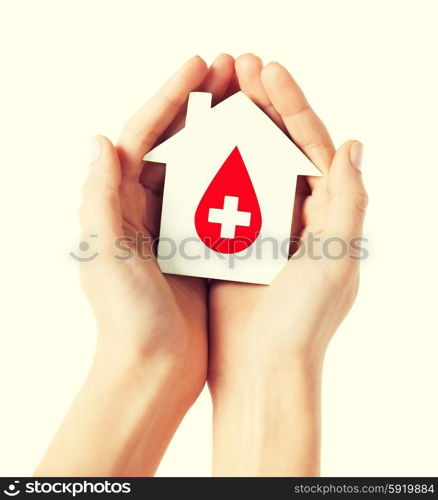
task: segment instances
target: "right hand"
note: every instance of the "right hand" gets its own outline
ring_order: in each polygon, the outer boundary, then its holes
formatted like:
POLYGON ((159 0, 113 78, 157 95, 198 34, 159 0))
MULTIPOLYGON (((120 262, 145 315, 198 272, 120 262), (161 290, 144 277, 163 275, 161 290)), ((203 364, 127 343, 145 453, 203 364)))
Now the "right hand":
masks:
POLYGON ((178 395, 186 396, 192 402, 205 384, 207 367, 207 296, 206 281, 198 278, 162 274, 153 253, 151 241, 158 236, 160 212, 164 178, 164 166, 144 162, 143 157, 155 144, 182 126, 182 113, 189 92, 196 89, 211 92, 216 102, 222 98, 234 74, 234 61, 231 56, 220 55, 209 69, 200 57, 191 58, 125 125, 116 148, 104 137, 97 137, 98 157, 91 164, 83 192, 83 201, 80 215, 83 239, 93 243, 92 251, 99 253, 93 261, 81 263, 81 282, 95 314, 99 330, 98 351, 113 360, 128 359, 140 360, 139 366, 154 365, 154 374, 167 376, 171 373, 178 382, 178 395), (115 259, 115 241, 122 237, 131 239, 132 258, 125 260, 115 259), (148 241, 140 247, 135 243, 137 234, 148 241), (98 235, 94 240, 89 239, 92 234, 98 235))

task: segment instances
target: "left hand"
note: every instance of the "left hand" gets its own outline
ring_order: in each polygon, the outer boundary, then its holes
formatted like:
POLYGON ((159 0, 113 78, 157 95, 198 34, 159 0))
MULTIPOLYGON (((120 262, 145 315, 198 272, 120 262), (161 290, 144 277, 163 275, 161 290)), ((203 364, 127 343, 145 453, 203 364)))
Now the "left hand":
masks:
POLYGON ((301 90, 284 67, 275 62, 263 67, 260 59, 252 55, 245 55, 236 59, 236 72, 241 89, 272 118, 323 173, 323 177, 299 178, 295 203, 292 236, 301 238, 304 246, 304 256, 290 260, 269 286, 220 281, 213 281, 210 292, 210 320, 211 328, 210 379, 214 387, 215 379, 225 377, 236 370, 244 373, 265 366, 275 369, 287 366, 296 354, 313 356, 315 360, 321 360, 331 336, 349 310, 356 296, 359 276, 359 262, 349 244, 353 238, 360 237, 367 199, 360 170, 352 164, 360 159, 361 144, 350 140, 336 152, 326 128, 310 107, 301 90), (322 250, 323 241, 331 237, 342 238, 350 247, 342 259, 330 259, 322 250), (323 256, 320 260, 312 259, 306 251, 310 232, 317 238, 313 251, 323 256))
POLYGON ((329 340, 349 310, 356 296, 359 278, 359 252, 351 246, 352 239, 360 237, 367 199, 359 167, 362 144, 350 140, 336 152, 326 128, 310 107, 301 90, 284 67, 275 62, 265 66, 253 54, 238 57, 235 66, 240 88, 288 134, 296 144, 323 173, 323 177, 299 178, 295 202, 292 236, 301 238, 300 257, 290 260, 269 286, 221 281, 213 281, 210 287, 210 315, 209 386, 213 397, 214 419, 214 447, 213 470, 215 475, 307 476, 319 474, 320 394, 322 362, 329 340), (328 249, 339 252, 340 238, 348 247, 343 258, 335 260, 326 255, 328 249), (312 253, 320 258, 312 258, 310 236, 312 232, 314 237, 312 253), (333 236, 332 243, 324 248, 333 236))

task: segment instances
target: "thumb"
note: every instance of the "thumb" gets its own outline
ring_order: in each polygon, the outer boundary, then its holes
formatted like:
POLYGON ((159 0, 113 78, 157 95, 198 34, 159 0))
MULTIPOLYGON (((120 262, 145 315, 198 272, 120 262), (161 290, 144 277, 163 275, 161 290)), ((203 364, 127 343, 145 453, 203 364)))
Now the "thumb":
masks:
POLYGON ((336 153, 328 174, 328 182, 329 202, 327 218, 324 228, 324 233, 328 236, 335 236, 347 239, 358 237, 361 235, 362 231, 363 222, 368 201, 368 197, 364 187, 361 170, 362 154, 363 147, 361 143, 356 141, 348 141, 341 146, 336 153))
POLYGON ((99 246, 113 245, 115 240, 121 233, 121 215, 119 189, 121 178, 121 169, 117 152, 110 140, 103 136, 96 136, 92 143, 92 157, 87 178, 82 191, 82 203, 80 211, 80 221, 82 234, 86 240, 91 234, 100 242, 99 246))

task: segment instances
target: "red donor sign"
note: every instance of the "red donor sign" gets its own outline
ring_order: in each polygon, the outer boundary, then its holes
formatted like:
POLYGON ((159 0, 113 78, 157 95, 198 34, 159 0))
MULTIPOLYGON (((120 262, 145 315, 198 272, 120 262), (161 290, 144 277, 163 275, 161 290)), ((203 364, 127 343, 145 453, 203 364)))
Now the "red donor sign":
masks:
POLYGON ((256 239, 260 232, 262 220, 260 209, 257 197, 247 170, 238 148, 235 147, 215 176, 205 192, 197 208, 195 215, 195 225, 198 235, 205 245, 217 252, 227 254, 239 252, 249 247, 256 239))

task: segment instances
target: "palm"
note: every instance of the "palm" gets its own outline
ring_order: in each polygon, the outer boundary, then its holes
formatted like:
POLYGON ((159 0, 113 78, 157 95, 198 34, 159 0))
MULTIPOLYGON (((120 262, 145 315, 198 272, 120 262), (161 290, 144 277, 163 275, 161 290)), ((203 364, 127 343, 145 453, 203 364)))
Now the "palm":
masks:
MULTIPOLYGON (((318 332, 317 325, 309 324, 307 329, 297 329, 296 325, 302 324, 302 318, 319 318, 318 310, 327 298, 320 292, 327 288, 327 274, 318 261, 314 262, 308 258, 301 258, 289 262, 276 278, 270 286, 221 281, 215 281, 210 288, 210 309, 212 329, 211 334, 212 354, 210 362, 210 369, 212 374, 219 368, 223 370, 225 365, 230 369, 236 366, 244 368, 246 359, 262 363, 265 352, 269 350, 272 361, 272 350, 266 346, 275 347, 275 352, 279 355, 275 359, 276 364, 289 356, 291 350, 303 347, 312 340, 298 334, 302 331, 318 332), (273 318, 275 318, 275 337, 273 333, 273 318), (291 287, 296 291, 291 294, 291 287)), ((327 195, 323 179, 318 179, 320 185, 313 187, 317 194, 309 193, 308 181, 304 178, 298 188, 294 212, 294 220, 292 236, 305 239, 309 228, 320 227, 325 215, 325 208, 327 195)))
MULTIPOLYGON (((174 275, 162 274, 155 258, 155 242, 159 235, 159 231, 165 174, 165 165, 142 161, 138 182, 123 182, 120 190, 121 196, 122 228, 125 235, 135 239, 135 234, 142 234, 146 240, 141 249, 137 248, 137 252, 148 255, 151 259, 145 262, 136 259, 132 265, 137 267, 132 275, 141 282, 144 303, 154 304, 155 314, 151 315, 147 312, 148 317, 159 318, 161 328, 156 329, 172 333, 185 342, 182 333, 186 332, 193 347, 197 365, 206 365, 207 355, 207 283, 205 279, 174 275), (156 293, 159 289, 163 293, 156 293)), ((219 56, 212 66, 201 86, 202 90, 212 92, 214 99, 219 101, 228 87, 233 73, 233 60, 228 56, 219 56)), ((162 142, 182 128, 184 124, 185 110, 182 106, 175 117, 164 130, 157 142, 162 142)))
MULTIPOLYGON (((219 281, 212 283, 210 291, 211 350, 210 371, 212 376, 227 369, 245 369, 246 363, 262 363, 268 351, 271 362, 275 351, 274 359, 285 358, 289 353, 312 342, 307 333, 312 331, 315 338, 319 336, 319 328, 312 318, 320 317, 320 310, 329 298, 326 292, 330 287, 329 269, 319 261, 313 261, 306 256, 289 262, 269 286, 219 281), (308 323, 307 327, 302 329, 304 317, 308 323)), ((241 88, 251 98, 298 144, 320 169, 326 172, 334 153, 333 146, 324 127, 308 106, 300 90, 289 76, 285 77, 275 66, 276 73, 269 83, 276 102, 271 102, 261 76, 262 65, 258 59, 248 54, 236 62, 236 70, 241 88), (273 90, 274 85, 280 86, 273 90)), ((327 176, 319 178, 298 178, 291 236, 305 240, 310 231, 317 237, 322 233, 327 214, 328 201, 327 176)), ((296 244, 291 244, 291 253, 297 250, 296 244)))
POLYGON ((204 279, 162 274, 154 256, 153 242, 158 236, 164 174, 164 168, 159 165, 144 165, 140 182, 120 186, 121 200, 122 228, 124 236, 141 242, 141 244, 134 244, 135 258, 126 262, 126 275, 123 280, 125 290, 123 295, 127 300, 123 307, 129 308, 130 312, 125 316, 138 325, 147 325, 147 337, 136 339, 149 345, 151 332, 162 339, 165 333, 167 341, 165 349, 175 350, 177 355, 181 344, 186 345, 189 340, 193 354, 200 360, 206 359, 206 284, 204 279))
MULTIPOLYGON (((173 293, 178 304, 181 305, 181 312, 191 326, 196 326, 195 331, 201 330, 205 332, 206 322, 206 280, 197 278, 173 275, 162 275, 173 293)), ((144 214, 144 231, 153 241, 157 239, 159 234, 159 225, 165 172, 163 166, 149 164, 145 166, 139 188, 139 200, 138 204, 139 214, 144 214), (147 204, 146 211, 142 208, 147 204)), ((155 268, 159 268, 155 261, 155 268)))
POLYGON ((165 169, 162 165, 144 163, 142 158, 155 142, 164 140, 183 125, 184 103, 189 92, 198 88, 212 93, 215 100, 221 99, 233 76, 233 58, 224 55, 218 57, 209 69, 198 56, 190 60, 162 87, 158 94, 134 115, 125 126, 106 172, 94 174, 87 184, 92 187, 86 191, 92 194, 85 203, 88 214, 84 226, 107 237, 101 239, 113 248, 115 238, 125 237, 124 246, 130 246, 131 259, 102 259, 83 268, 83 281, 101 329, 115 338, 118 345, 149 355, 158 351, 177 366, 190 394, 196 396, 205 381, 207 366, 207 287, 205 279, 162 274, 154 255, 153 241, 158 235, 165 169), (105 197, 106 203, 98 208, 95 201, 105 197), (96 197, 96 184, 101 193, 96 197))
MULTIPOLYGON (((149 297, 144 297, 161 313, 152 317, 164 318, 164 323, 172 321, 171 331, 181 339, 181 332, 186 332, 193 347, 193 354, 198 365, 206 365, 207 357, 207 280, 191 277, 162 274, 154 257, 149 263, 134 263, 139 267, 138 274, 142 276, 142 283, 149 284, 144 292, 149 297), (157 294, 157 290, 162 290, 163 294, 157 294), (174 324, 177 317, 178 323, 174 324)), ((122 199, 123 229, 125 234, 131 235, 135 232, 140 232, 153 241, 158 237, 166 166, 142 161, 138 181, 134 183, 127 182, 125 189, 121 189, 122 199)), ((234 61, 230 56, 220 55, 205 74, 205 62, 200 66, 198 58, 192 62, 192 74, 187 73, 183 84, 189 89, 188 78, 193 80, 198 72, 198 81, 203 76, 202 83, 197 85, 199 89, 212 93, 214 102, 219 102, 230 87, 234 71, 234 61)), ((182 128, 184 124, 185 110, 183 105, 175 112, 175 103, 180 97, 169 99, 170 90, 163 92, 168 106, 174 114, 173 119, 167 122, 156 142, 162 142, 182 128)), ((154 245, 145 243, 145 253, 154 254, 154 245)), ((184 90, 175 86, 175 93, 184 96, 184 90)))
MULTIPOLYGON (((153 240, 158 237, 165 169, 163 165, 143 162, 138 182, 134 185, 130 184, 121 190, 124 233, 128 235, 138 231, 153 240)), ((144 283, 150 283, 150 289, 144 290, 146 294, 154 294, 157 286, 166 290, 165 298, 172 294, 172 303, 178 310, 178 317, 197 335, 205 335, 206 311, 205 303, 207 286, 205 280, 195 278, 171 275, 162 275, 155 260, 149 265, 138 263, 140 273, 144 273, 144 283)), ((292 236, 301 236, 307 227, 320 227, 322 223, 324 206, 326 196, 325 179, 313 179, 309 182, 304 178, 300 178, 298 183, 292 236)), ((226 294, 242 295, 248 303, 259 302, 261 296, 268 295, 266 288, 249 285, 216 283, 212 287, 213 309, 215 301, 220 302, 220 289, 228 288, 226 294)), ((211 78, 208 83, 204 82, 202 89, 215 93, 216 103, 220 100, 231 80, 230 61, 223 61, 222 64, 228 64, 228 70, 219 83, 211 78), (216 86, 219 90, 213 91, 216 86)), ((157 142, 165 140, 183 126, 184 109, 181 109, 175 118, 162 133, 157 142)), ((164 301, 156 306, 169 311, 169 303, 164 301)), ((271 288, 275 291, 280 286, 276 285, 271 288)), ((146 247, 146 253, 154 250, 146 247)), ((245 84, 241 87, 245 92, 245 84)), ((155 296, 153 301, 157 303, 155 296)))

